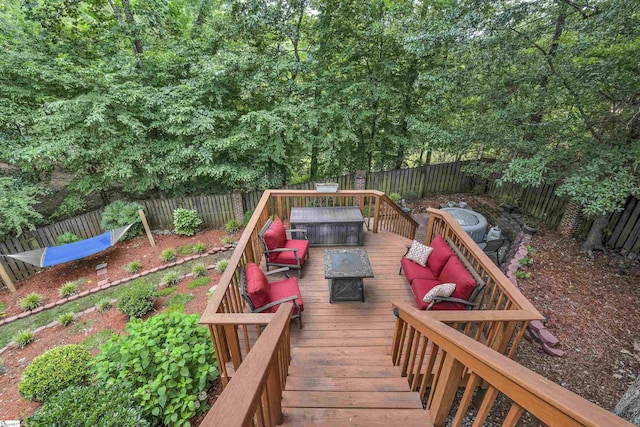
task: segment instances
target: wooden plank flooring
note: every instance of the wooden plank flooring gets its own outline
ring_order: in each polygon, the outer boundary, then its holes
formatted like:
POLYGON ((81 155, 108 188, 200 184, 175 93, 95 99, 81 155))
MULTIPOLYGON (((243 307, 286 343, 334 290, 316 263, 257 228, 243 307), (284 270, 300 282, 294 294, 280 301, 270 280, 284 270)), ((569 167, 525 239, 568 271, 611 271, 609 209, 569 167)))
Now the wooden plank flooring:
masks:
POLYGON ((431 425, 428 413, 424 411, 417 393, 409 391, 409 383, 401 375, 400 368, 392 365, 390 353, 395 322, 390 301, 395 300, 414 302, 413 295, 403 275, 398 275, 399 261, 411 241, 390 233, 367 233, 364 237, 364 245, 374 270, 374 278, 365 279, 365 302, 329 302, 328 282, 324 279, 323 248, 311 248, 310 257, 303 268, 303 275, 299 282, 305 309, 303 313, 303 329, 298 328, 297 322, 291 322, 292 359, 282 403, 284 425, 357 425, 376 426, 381 425, 426 426, 431 425))

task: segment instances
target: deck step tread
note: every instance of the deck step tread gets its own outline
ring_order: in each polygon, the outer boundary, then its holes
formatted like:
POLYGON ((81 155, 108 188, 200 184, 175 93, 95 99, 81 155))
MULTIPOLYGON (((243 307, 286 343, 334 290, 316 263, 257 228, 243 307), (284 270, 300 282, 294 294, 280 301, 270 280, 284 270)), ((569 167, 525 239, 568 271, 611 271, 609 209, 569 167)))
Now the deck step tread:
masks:
POLYGON ((313 391, 292 391, 284 390, 282 398, 282 407, 309 408, 357 408, 364 409, 368 408, 377 409, 389 408, 390 409, 422 409, 422 404, 417 392, 369 392, 313 391))
POLYGON ((342 377, 289 377, 287 378, 285 390, 296 391, 342 391, 344 392, 355 391, 383 392, 387 391, 408 392, 410 391, 408 382, 406 378, 399 377, 391 378, 364 378, 342 377))
POLYGON ((428 411, 421 409, 356 409, 314 408, 283 408, 283 420, 282 426, 353 426, 379 427, 396 426, 411 427, 415 426, 426 427, 432 426, 428 411))

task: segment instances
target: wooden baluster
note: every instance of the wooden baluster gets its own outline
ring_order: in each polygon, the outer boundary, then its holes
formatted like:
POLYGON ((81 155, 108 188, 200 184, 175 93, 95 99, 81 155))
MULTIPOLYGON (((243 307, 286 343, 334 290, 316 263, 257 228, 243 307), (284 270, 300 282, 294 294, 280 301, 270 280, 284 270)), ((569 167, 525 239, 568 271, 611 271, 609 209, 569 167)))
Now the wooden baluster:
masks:
POLYGON ((380 205, 380 199, 379 197, 375 197, 375 198, 374 219, 372 232, 377 234, 378 230, 378 226, 380 205))
POLYGON ((465 386, 465 390, 457 411, 456 412, 454 419, 452 423, 452 427, 456 427, 461 425, 464 417, 467 413, 476 388, 482 379, 474 373, 471 373, 467 382, 465 386))
POLYGON ((504 427, 515 427, 523 413, 523 408, 514 402, 511 407, 502 425, 504 427))
POLYGON ((499 393, 497 389, 490 385, 487 390, 481 405, 479 409, 473 424, 473 427, 479 427, 483 426, 499 393))
POLYGON ((281 389, 276 361, 274 359, 269 368, 270 372, 267 381, 266 387, 268 399, 268 409, 271 426, 281 424, 282 419, 281 396, 281 389))
POLYGON ((417 364, 411 378, 410 377, 411 384, 410 386, 412 391, 416 391, 419 383, 421 371, 423 365, 424 359, 428 346, 428 340, 426 336, 422 336, 422 344, 419 351, 420 356, 417 364))
POLYGON ((413 377, 415 376, 414 369, 416 360, 419 356, 419 349, 418 351, 420 341, 422 336, 419 332, 415 334, 413 342, 411 346, 412 349, 411 354, 411 360, 409 365, 407 378, 408 378, 409 383, 413 383, 413 377))
POLYGON ((435 390, 432 393, 433 398, 429 407, 430 414, 434 425, 444 425, 449 414, 459 385, 461 376, 465 367, 451 354, 447 353, 444 357, 444 361, 442 364, 442 369, 437 381, 434 385, 435 390))
POLYGON ((413 353, 414 341, 414 335, 416 331, 412 326, 409 326, 409 335, 407 339, 407 345, 406 354, 403 365, 402 370, 402 376, 405 377, 407 376, 407 371, 410 360, 413 353))
POLYGON ((242 357, 240 348, 239 339, 237 333, 236 325, 232 324, 228 324, 223 326, 225 334, 227 346, 229 351, 231 355, 231 360, 236 371, 239 368, 242 362, 242 357))

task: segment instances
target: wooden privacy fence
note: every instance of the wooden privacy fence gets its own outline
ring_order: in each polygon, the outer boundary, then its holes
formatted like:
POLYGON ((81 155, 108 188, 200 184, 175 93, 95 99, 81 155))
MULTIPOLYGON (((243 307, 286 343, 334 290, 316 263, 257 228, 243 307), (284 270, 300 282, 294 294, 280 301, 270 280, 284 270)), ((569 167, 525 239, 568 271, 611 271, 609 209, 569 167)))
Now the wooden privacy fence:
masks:
POLYGON ((517 204, 524 213, 540 220, 553 227, 557 227, 562 219, 568 200, 564 197, 555 196, 555 192, 557 188, 557 184, 546 184, 536 187, 531 187, 525 188, 517 184, 506 184, 498 187, 494 179, 487 182, 487 194, 502 200, 508 201, 517 198, 517 204))
POLYGON ((202 218, 204 228, 211 228, 220 227, 230 220, 234 218, 232 202, 232 198, 230 194, 222 195, 208 195, 178 198, 139 201, 144 207, 151 229, 169 229, 173 230, 173 213, 175 209, 180 208, 196 210, 202 218))

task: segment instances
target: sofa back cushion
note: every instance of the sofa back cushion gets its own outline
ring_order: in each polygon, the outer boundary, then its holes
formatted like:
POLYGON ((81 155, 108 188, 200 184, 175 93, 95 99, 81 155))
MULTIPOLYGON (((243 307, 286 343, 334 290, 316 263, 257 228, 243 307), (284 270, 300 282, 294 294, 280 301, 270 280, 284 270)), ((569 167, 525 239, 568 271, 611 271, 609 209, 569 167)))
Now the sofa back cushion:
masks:
MULTIPOLYGON (((432 241, 429 246, 433 248, 433 250, 427 260, 427 265, 437 277, 439 277, 445 265, 450 258, 455 256, 454 252, 450 248, 442 237, 438 234, 432 241)), ((444 280, 439 280, 442 282, 449 282, 444 280)))
POLYGON ((279 218, 275 218, 270 225, 268 230, 265 231, 263 235, 263 239, 268 250, 271 250, 285 247, 287 239, 285 230, 284 225, 279 218))
POLYGON ((252 302, 255 310, 269 303, 270 299, 268 289, 268 282, 266 277, 260 268, 254 263, 249 263, 246 268, 247 292, 252 302))
POLYGON ((442 283, 455 283, 456 285, 455 289, 451 295, 451 297, 468 300, 471 295, 476 284, 474 279, 457 256, 451 256, 442 270, 438 279, 442 283))

